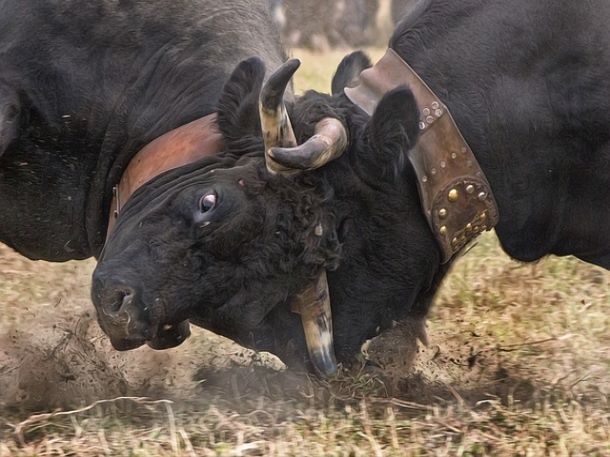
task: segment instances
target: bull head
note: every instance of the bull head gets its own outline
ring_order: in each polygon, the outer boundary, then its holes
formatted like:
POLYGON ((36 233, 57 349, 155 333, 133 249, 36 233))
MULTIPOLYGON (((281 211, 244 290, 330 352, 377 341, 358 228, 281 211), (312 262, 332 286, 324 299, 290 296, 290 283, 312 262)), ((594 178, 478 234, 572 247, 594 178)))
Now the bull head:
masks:
MULTIPOLYGON (((272 174, 294 175, 302 171, 316 169, 340 156, 347 147, 347 132, 339 120, 327 117, 316 123, 315 134, 301 145, 297 144, 296 138, 283 100, 285 91, 292 77, 300 65, 298 59, 291 59, 282 65, 268 80, 262 89, 259 103, 262 132, 265 144, 265 158, 267 169, 272 174)), ((315 281, 304 286, 301 292, 297 294, 292 303, 292 310, 301 315, 309 356, 314 367, 321 376, 329 377, 336 373, 337 367, 333 344, 331 304, 325 270, 321 270, 315 281)))

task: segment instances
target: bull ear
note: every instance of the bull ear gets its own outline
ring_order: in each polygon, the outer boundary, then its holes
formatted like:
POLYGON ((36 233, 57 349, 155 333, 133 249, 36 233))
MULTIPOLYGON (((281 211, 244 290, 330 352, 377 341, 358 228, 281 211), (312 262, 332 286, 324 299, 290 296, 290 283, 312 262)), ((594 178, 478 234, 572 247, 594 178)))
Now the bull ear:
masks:
POLYGON ((379 103, 365 130, 366 151, 360 158, 366 162, 366 169, 370 172, 379 172, 383 175, 388 175, 390 171, 398 173, 404 164, 406 153, 416 144, 419 134, 419 111, 413 93, 405 86, 401 86, 387 93, 379 103))
POLYGON ((332 80, 331 89, 333 95, 339 94, 346 87, 350 87, 356 83, 361 72, 366 69, 372 66, 371 61, 365 53, 361 51, 356 51, 344 57, 337 68, 332 80))
POLYGON ((219 127, 229 151, 236 152, 247 152, 262 136, 260 125, 258 102, 265 73, 265 66, 262 60, 256 57, 252 57, 239 63, 227 81, 220 96, 217 107, 219 127))

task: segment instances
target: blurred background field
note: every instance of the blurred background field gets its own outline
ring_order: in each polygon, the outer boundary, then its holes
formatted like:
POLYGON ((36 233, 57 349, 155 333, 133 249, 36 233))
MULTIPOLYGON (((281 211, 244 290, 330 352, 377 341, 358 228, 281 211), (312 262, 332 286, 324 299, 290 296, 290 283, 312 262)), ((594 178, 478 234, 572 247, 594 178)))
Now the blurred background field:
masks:
MULTIPOLYGON (((358 369, 325 383, 301 373, 287 372, 275 357, 246 350, 229 341, 197 328, 185 345, 162 353, 143 348, 127 353, 115 353, 97 326, 88 294, 93 261, 56 264, 28 261, 0 245, 0 457, 16 455, 207 456, 357 456, 455 455, 534 456, 610 455, 610 273, 570 258, 549 258, 534 264, 519 264, 504 256, 493 234, 486 234, 455 265, 437 296, 428 325, 430 346, 420 346, 414 362, 411 348, 405 347, 399 327, 369 345, 370 356, 382 369, 358 369)), ((297 50, 289 52, 304 61, 295 81, 297 93, 307 87, 328 92, 333 69, 349 49, 297 50)), ((366 48, 372 57, 380 57, 384 46, 366 48)))

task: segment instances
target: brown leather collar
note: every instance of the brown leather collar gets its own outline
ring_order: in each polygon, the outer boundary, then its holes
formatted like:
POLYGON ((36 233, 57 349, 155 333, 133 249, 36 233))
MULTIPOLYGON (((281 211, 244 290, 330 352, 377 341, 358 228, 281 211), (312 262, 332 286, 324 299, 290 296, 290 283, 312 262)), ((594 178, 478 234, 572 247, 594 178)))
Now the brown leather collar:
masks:
POLYGON ((421 133, 418 142, 408 155, 416 173, 421 202, 425 215, 443 254, 443 263, 447 262, 470 241, 477 237, 482 231, 491 230, 499 220, 498 209, 490 186, 474 155, 456 125, 448 109, 417 74, 391 47, 375 66, 361 72, 358 86, 344 89, 347 97, 371 116, 385 93, 401 85, 407 85, 413 92, 421 114, 420 123, 421 133))
POLYGON ((123 173, 119 182, 113 189, 113 197, 111 205, 107 236, 111 233, 123 206, 136 190, 149 181, 162 173, 194 162, 206 156, 218 153, 223 147, 222 136, 218 129, 216 113, 212 113, 168 132, 149 143, 134 156, 123 173))

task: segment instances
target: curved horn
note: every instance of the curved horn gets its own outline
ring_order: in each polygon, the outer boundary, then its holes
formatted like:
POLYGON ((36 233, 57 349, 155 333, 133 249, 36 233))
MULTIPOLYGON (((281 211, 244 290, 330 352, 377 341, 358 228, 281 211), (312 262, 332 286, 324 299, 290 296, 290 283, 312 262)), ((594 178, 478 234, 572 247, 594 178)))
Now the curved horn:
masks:
POLYGON ((337 374, 337 364, 334 351, 331 308, 326 274, 326 270, 322 270, 317 279, 296 296, 292 304, 292 310, 301 316, 309 357, 315 370, 322 377, 327 378, 337 374))
POLYGON ((292 77, 300 65, 299 59, 290 59, 277 69, 263 86, 260 97, 260 111, 261 125, 265 146, 265 154, 267 167, 270 173, 286 172, 287 170, 276 163, 269 157, 268 152, 272 147, 294 147, 297 143, 286 109, 283 99, 285 91, 292 77))
POLYGON ((294 169, 309 170, 318 168, 335 159, 341 156, 347 147, 348 142, 346 129, 338 119, 327 117, 318 122, 315 127, 315 134, 303 144, 295 147, 274 147, 267 151, 267 153, 273 161, 288 169, 294 169))

